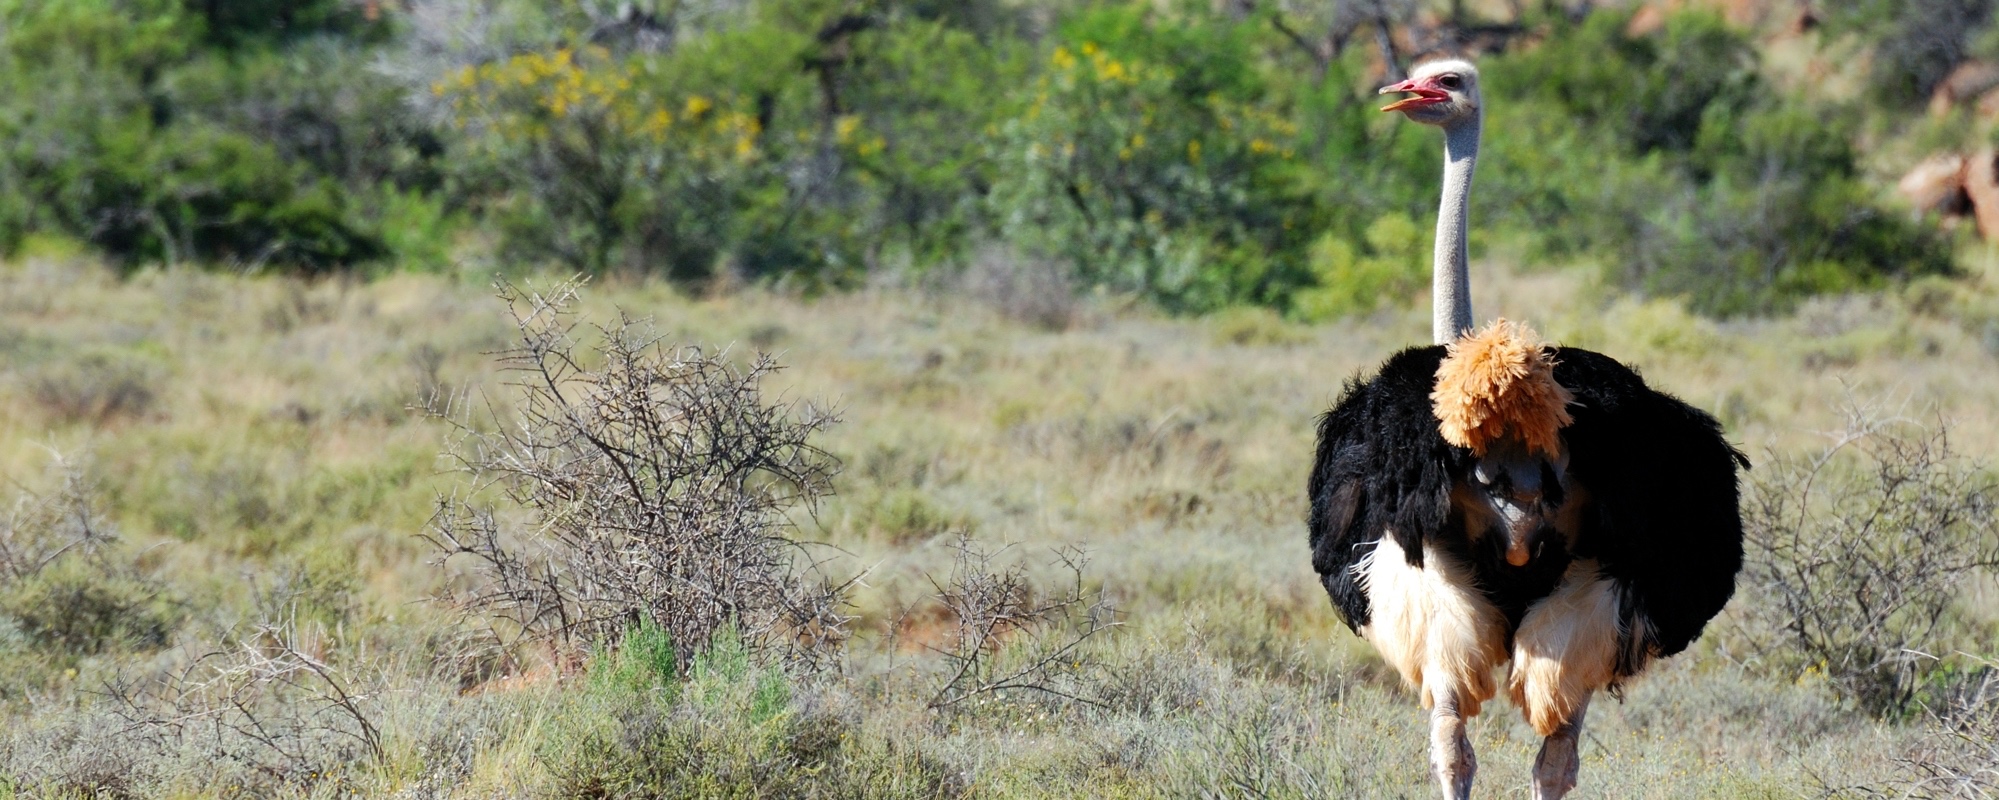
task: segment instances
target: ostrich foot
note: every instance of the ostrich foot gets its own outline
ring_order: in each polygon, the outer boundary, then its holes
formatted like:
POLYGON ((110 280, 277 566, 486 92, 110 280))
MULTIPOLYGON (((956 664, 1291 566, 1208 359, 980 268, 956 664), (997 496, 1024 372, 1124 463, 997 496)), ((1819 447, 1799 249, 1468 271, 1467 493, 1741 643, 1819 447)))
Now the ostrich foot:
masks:
POLYGON ((1575 709, 1572 716, 1545 739, 1533 769, 1534 800, 1561 800, 1576 784, 1579 768, 1580 737, 1587 705, 1587 699, 1575 709))
POLYGON ((1437 696, 1432 712, 1431 749, 1431 764, 1445 800, 1468 800, 1476 768, 1476 758, 1466 734, 1465 723, 1459 712, 1456 697, 1449 695, 1437 696))

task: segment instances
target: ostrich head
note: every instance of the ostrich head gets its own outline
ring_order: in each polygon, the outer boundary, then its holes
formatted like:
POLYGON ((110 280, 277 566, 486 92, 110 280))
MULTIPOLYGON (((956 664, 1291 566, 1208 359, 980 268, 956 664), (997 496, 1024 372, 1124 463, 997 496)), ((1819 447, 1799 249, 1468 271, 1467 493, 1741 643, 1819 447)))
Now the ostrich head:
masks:
POLYGON ((1465 61, 1452 59, 1424 63, 1415 68, 1408 80, 1381 88, 1380 94, 1406 93, 1412 96, 1402 98, 1381 109, 1385 112, 1399 110, 1414 122, 1445 127, 1477 120, 1481 104, 1476 67, 1465 61))
POLYGON ((1384 107, 1382 111, 1401 111, 1413 121, 1441 128, 1445 134, 1445 166, 1433 266, 1433 340, 1439 344, 1449 343, 1473 326, 1468 269, 1468 218, 1470 188, 1482 129, 1482 104, 1476 67, 1462 60, 1441 60, 1418 65, 1409 79, 1383 88, 1381 93, 1406 93, 1410 95, 1384 107))

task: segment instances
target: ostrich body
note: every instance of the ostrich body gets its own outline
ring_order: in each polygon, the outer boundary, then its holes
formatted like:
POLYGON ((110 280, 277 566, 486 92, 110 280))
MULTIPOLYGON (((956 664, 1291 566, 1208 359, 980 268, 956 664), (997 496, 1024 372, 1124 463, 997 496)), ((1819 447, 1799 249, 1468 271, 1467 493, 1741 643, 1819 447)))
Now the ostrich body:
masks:
POLYGON ((1409 80, 1381 90, 1412 94, 1384 108, 1446 131, 1446 166, 1435 252, 1435 346, 1409 348, 1391 357, 1370 381, 1355 379, 1320 421, 1316 459, 1308 484, 1313 564, 1344 622, 1376 647, 1431 710, 1431 763, 1446 798, 1468 799, 1476 764, 1463 722, 1503 689, 1544 741, 1533 770, 1534 798, 1560 798, 1576 784, 1579 732, 1595 691, 1614 690, 1653 660, 1683 651, 1730 598, 1743 555, 1736 470, 1748 461, 1725 441, 1713 417, 1647 385, 1637 373, 1598 352, 1542 345, 1526 327, 1502 321, 1473 333, 1466 260, 1465 217, 1482 120, 1476 70, 1461 60, 1420 65, 1409 80))

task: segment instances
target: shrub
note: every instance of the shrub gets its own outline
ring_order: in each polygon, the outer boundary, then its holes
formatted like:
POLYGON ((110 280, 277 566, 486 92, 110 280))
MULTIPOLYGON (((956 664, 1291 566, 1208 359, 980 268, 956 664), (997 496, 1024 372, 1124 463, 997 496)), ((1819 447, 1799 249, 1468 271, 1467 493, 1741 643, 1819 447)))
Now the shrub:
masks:
POLYGON ((1983 800, 1999 795, 1999 671, 1992 662, 1981 660, 1957 687, 1959 691, 1932 704, 1922 720, 1921 734, 1911 751, 1897 760, 1900 771, 1879 794, 1889 796, 1983 800))
MULTIPOLYGON (((1101 665, 1087 655, 1090 641, 1120 625, 1112 599, 1102 590, 1088 591, 1083 578, 1087 558, 1079 549, 1056 550, 1053 564, 1061 573, 1065 584, 1051 591, 1037 590, 1020 564, 1002 564, 996 559, 1006 548, 995 551, 963 534, 953 543, 953 571, 941 582, 931 577, 939 620, 946 626, 941 643, 916 642, 939 657, 927 705, 930 709, 968 711, 971 701, 1020 694, 1042 702, 1102 705, 1106 689, 1101 665)), ((916 609, 904 609, 896 628, 906 628, 916 609)))
POLYGON ((569 694, 568 704, 535 741, 540 761, 547 765, 552 782, 544 791, 555 797, 844 797, 933 798, 959 795, 941 768, 898 740, 862 735, 861 721, 826 702, 780 670, 762 664, 741 640, 725 631, 675 678, 654 671, 648 656, 633 656, 629 650, 652 634, 636 633, 620 653, 602 655, 592 666, 593 681, 584 692, 569 694), (658 681, 596 680, 603 673, 657 675, 658 681))
MULTIPOLYGON (((204 75, 245 69, 209 59, 187 63, 202 23, 176 3, 90 4, 23 4, 0 8, 6 24, 0 38, 0 63, 8 77, 9 113, 0 114, 0 128, 14 144, 0 158, 0 188, 5 190, 7 208, 0 209, 0 243, 12 247, 27 233, 48 228, 84 239, 127 262, 220 262, 255 268, 266 264, 315 271, 379 258, 381 242, 353 217, 344 192, 300 161, 290 160, 252 130, 234 129, 218 120, 229 116, 161 87, 177 84, 170 76, 183 69, 197 85, 204 75)), ((276 72, 273 60, 251 59, 249 69, 276 72)))
POLYGON ((1561 29, 1541 48, 1487 60, 1487 84, 1500 100, 1490 125, 1497 168, 1481 170, 1480 185, 1496 195, 1499 222, 1527 231, 1540 252, 1553 256, 1602 253, 1612 282, 1657 295, 1683 295, 1698 312, 1726 315, 1778 312, 1811 295, 1877 287, 1892 279, 1950 271, 1949 243, 1925 226, 1880 207, 1859 176, 1851 142, 1857 131, 1852 110, 1781 96, 1759 78, 1748 38, 1708 13, 1684 12, 1671 15, 1662 33, 1628 37, 1629 12, 1596 12, 1579 29, 1561 29))
POLYGON ((383 734, 376 720, 375 689, 368 680, 336 668, 322 651, 327 632, 286 617, 268 618, 223 647, 195 655, 185 667, 152 680, 121 677, 105 687, 115 713, 126 725, 108 745, 148 753, 158 759, 191 758, 206 767, 206 779, 246 795, 272 796, 289 789, 336 782, 357 763, 379 763, 384 759, 383 734))
POLYGON ((1195 17, 1184 20, 1134 4, 1088 11, 1069 21, 1015 117, 1001 125, 993 145, 997 179, 988 202, 1002 238, 1072 262, 1083 281, 1144 295, 1176 310, 1203 311, 1241 302, 1283 304, 1292 288, 1307 282, 1301 256, 1313 224, 1310 198, 1295 181, 1297 124, 1262 82, 1245 28, 1195 17))
POLYGON ((12 510, 0 523, 0 616, 21 632, 28 643, 60 659, 91 655, 113 648, 157 649, 164 646, 179 622, 177 610, 155 582, 115 555, 120 535, 100 510, 96 486, 82 463, 57 456, 51 463, 50 478, 56 485, 44 494, 25 490, 14 498, 12 510))
POLYGON ((766 402, 760 385, 778 366, 766 355, 740 367, 721 355, 666 344, 645 324, 622 316, 585 355, 573 335, 575 286, 565 283, 544 294, 502 287, 520 336, 501 362, 520 377, 519 394, 505 416, 475 428, 459 419, 464 439, 450 454, 475 480, 492 481, 532 519, 523 540, 504 532, 492 512, 455 497, 442 499, 428 535, 447 557, 464 556, 476 563, 484 582, 463 599, 471 610, 494 613, 527 634, 575 645, 613 645, 634 626, 654 626, 670 639, 683 665, 729 626, 758 654, 787 654, 806 664, 842 639, 846 620, 838 611, 846 587, 826 584, 787 534, 787 511, 825 495, 838 464, 810 440, 837 418, 810 405, 766 402))
POLYGON ((129 351, 106 348, 86 352, 73 359, 45 362, 27 371, 24 380, 29 396, 51 417, 60 423, 102 425, 117 419, 144 417, 153 412, 165 377, 165 368, 154 359, 129 351))
POLYGON ((1378 219, 1367 228, 1364 239, 1369 252, 1359 254, 1351 243, 1330 233, 1315 241, 1310 252, 1311 265, 1318 286, 1298 291, 1293 301, 1296 315, 1315 320, 1369 312, 1384 305, 1401 305, 1428 287, 1430 264, 1429 234, 1407 216, 1393 213, 1378 219))
POLYGON ((989 306, 1009 318, 1051 331, 1063 331, 1075 325, 1083 318, 1078 282, 1071 265, 1059 260, 1031 257, 1017 251, 988 246, 974 252, 966 265, 954 275, 944 288, 989 306))
POLYGON ((1748 632, 1765 669, 1789 680, 1821 675, 1838 692, 1876 714, 1899 714, 1912 704, 1939 663, 1933 657, 1952 651, 1951 613, 1965 584, 1999 567, 1999 482, 1952 451, 1942 426, 1928 431, 1858 418, 1848 431, 1824 451, 1808 458, 1776 456, 1757 469, 1744 516, 1747 555, 1742 581, 1748 632))

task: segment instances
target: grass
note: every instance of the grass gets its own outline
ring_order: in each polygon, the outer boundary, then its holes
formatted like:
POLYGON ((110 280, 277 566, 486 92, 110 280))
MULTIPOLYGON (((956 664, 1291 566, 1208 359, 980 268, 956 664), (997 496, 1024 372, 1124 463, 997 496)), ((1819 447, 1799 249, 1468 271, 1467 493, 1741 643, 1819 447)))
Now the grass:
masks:
MULTIPOLYGON (((835 573, 866 574, 853 595, 856 633, 838 670, 793 678, 766 671, 724 641, 683 675, 657 666, 657 646, 588 655, 481 649, 478 630, 428 598, 470 578, 434 567, 419 534, 439 492, 469 491, 435 459, 449 431, 410 409, 425 390, 509 396, 487 353, 502 345, 509 327, 485 286, 441 276, 396 276, 365 283, 149 270, 127 279, 74 256, 31 258, 0 269, 0 470, 25 491, 52 492, 51 451, 85 466, 103 522, 119 536, 98 561, 67 563, 34 580, 0 578, 0 772, 14 796, 286 797, 703 796, 1429 796, 1423 713, 1363 644, 1338 624, 1307 564, 1301 518, 1312 421, 1348 378, 1427 333, 1427 312, 1413 307, 1312 327, 1253 312, 1174 320, 1098 301, 1051 325, 946 294, 889 288, 809 299, 761 291, 691 299, 660 283, 611 280, 586 288, 583 313, 601 321, 622 307, 687 341, 780 353, 779 393, 830 401, 845 418, 820 441, 845 462, 837 497, 798 519, 803 537, 829 543, 835 573), (1085 546, 1088 582, 1115 597, 1123 623, 1087 651, 1094 705, 1002 692, 932 711, 937 664, 915 627, 964 530, 1051 587, 1060 574, 1053 548, 1085 546), (354 692, 382 734, 382 758, 355 758, 337 736, 317 738, 276 774, 189 736, 138 741, 103 688, 120 680, 152 686, 273 617, 354 692), (21 621, 47 619, 17 605, 104 575, 89 647, 37 640, 21 621)), ((1480 313, 1528 320, 1553 340, 1602 350, 1641 367, 1651 382, 1717 413, 1749 453, 1810 447, 1855 402, 1913 418, 1948 417, 1958 450, 1989 454, 1999 442, 1999 292, 1990 272, 1884 294, 1822 300, 1785 319, 1712 323, 1670 302, 1610 298, 1573 274, 1485 264, 1474 275, 1480 313)), ((1743 666, 1713 637, 1591 711, 1579 797, 1804 797, 1887 785, 1920 729, 1867 718, 1815 680, 1780 681, 1743 666)), ((1524 797, 1537 741, 1509 707, 1497 703, 1473 724, 1482 796, 1524 797)), ((1984 587, 1956 610, 1971 620, 1999 619, 1999 599, 1984 587)))

